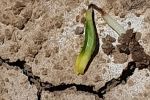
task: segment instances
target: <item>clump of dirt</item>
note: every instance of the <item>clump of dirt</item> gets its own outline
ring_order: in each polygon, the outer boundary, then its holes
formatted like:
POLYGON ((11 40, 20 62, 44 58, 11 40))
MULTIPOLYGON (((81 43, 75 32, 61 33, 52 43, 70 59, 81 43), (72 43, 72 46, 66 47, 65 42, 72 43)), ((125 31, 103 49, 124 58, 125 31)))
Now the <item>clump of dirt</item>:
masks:
POLYGON ((127 30, 126 33, 127 34, 123 34, 118 38, 118 42, 122 44, 121 45, 117 45, 118 49, 119 49, 120 53, 124 53, 128 55, 130 54, 129 45, 132 40, 133 34, 133 29, 129 29, 131 30, 127 30))
POLYGON ((84 33, 84 27, 80 27, 78 26, 75 30, 75 34, 78 35, 80 35, 84 33))
POLYGON ((102 45, 102 49, 105 54, 110 55, 113 51, 115 48, 112 43, 116 41, 117 40, 109 35, 106 36, 106 37, 102 39, 103 44, 102 45))
POLYGON ((119 45, 117 45, 117 49, 120 51, 115 50, 115 48, 112 43, 116 41, 115 38, 114 38, 109 35, 108 35, 104 38, 102 40, 103 44, 102 45, 103 52, 108 55, 113 54, 114 58, 114 63, 124 63, 128 60, 128 56, 126 56, 131 54, 133 61, 137 62, 136 63, 137 68, 141 69, 145 68, 150 67, 150 56, 148 55, 144 52, 144 48, 139 44, 138 40, 140 39, 141 33, 137 32, 133 32, 133 29, 130 29, 126 31, 126 34, 122 34, 118 39, 119 45))
POLYGON ((118 42, 121 44, 117 45, 117 47, 121 53, 124 53, 128 55, 131 54, 133 61, 137 62, 136 63, 136 66, 140 69, 141 69, 145 68, 150 67, 150 56, 148 55, 144 52, 144 48, 140 45, 136 38, 136 34, 138 33, 134 32, 133 33, 133 29, 128 29, 130 30, 127 30, 126 34, 122 34, 118 39, 118 42))
POLYGON ((127 62, 128 58, 128 57, 129 56, 124 53, 120 53, 117 49, 116 51, 112 53, 114 60, 113 62, 116 63, 122 64, 126 62, 127 62))

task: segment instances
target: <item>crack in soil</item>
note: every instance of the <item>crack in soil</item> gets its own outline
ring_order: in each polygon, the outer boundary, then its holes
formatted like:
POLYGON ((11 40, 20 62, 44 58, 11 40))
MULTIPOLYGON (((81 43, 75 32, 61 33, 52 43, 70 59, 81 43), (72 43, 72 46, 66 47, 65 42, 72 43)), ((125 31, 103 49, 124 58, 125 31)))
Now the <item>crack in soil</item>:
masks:
POLYGON ((116 79, 114 78, 107 82, 105 84, 103 87, 99 87, 101 88, 97 91, 94 91, 94 86, 90 85, 88 85, 72 83, 71 84, 61 83, 58 85, 53 85, 53 84, 46 81, 47 82, 42 82, 40 78, 40 77, 33 75, 32 70, 32 68, 28 65, 27 65, 25 61, 22 61, 18 60, 15 62, 9 62, 9 59, 2 59, 0 56, 0 60, 1 64, 4 63, 5 63, 12 67, 16 67, 22 70, 24 75, 26 75, 28 78, 28 80, 31 85, 35 85, 38 91, 37 92, 37 96, 38 100, 41 100, 41 95, 42 91, 47 91, 51 92, 58 91, 62 91, 67 89, 71 87, 75 87, 77 91, 80 91, 90 93, 96 95, 100 98, 103 98, 104 100, 104 94, 105 94, 113 88, 119 85, 119 84, 126 83, 128 78, 133 74, 136 67, 136 66, 135 62, 129 62, 127 67, 125 68, 120 76, 121 77, 116 78, 116 79))
POLYGON ((118 47, 120 51, 120 52, 125 53, 132 54, 132 57, 133 61, 129 62, 127 66, 122 72, 122 73, 118 78, 114 78, 109 81, 105 83, 105 85, 101 87, 96 91, 94 89, 95 86, 91 85, 78 84, 74 83, 69 84, 65 83, 60 83, 59 85, 55 85, 49 82, 42 82, 40 77, 38 76, 33 75, 32 68, 31 66, 27 65, 25 61, 20 61, 20 59, 19 59, 15 62, 10 62, 10 60, 8 59, 2 59, 0 56, 0 65, 1 67, 2 63, 8 64, 9 66, 14 68, 18 68, 22 70, 24 75, 28 76, 28 80, 31 85, 35 85, 38 91, 37 92, 37 96, 38 100, 41 100, 41 95, 42 91, 47 91, 51 92, 58 91, 62 91, 72 87, 76 87, 76 91, 80 91, 90 93, 96 95, 100 98, 103 98, 104 100, 104 95, 109 91, 117 86, 121 84, 125 84, 130 76, 132 76, 136 68, 140 69, 149 68, 150 68, 150 56, 148 55, 144 52, 144 48, 139 44, 135 37, 136 33, 133 33, 133 30, 128 30, 127 32, 120 37, 120 41, 119 42, 121 43, 118 47))
POLYGON ((134 71, 136 68, 136 63, 134 62, 129 62, 127 66, 123 71, 121 75, 117 78, 116 79, 114 78, 109 81, 105 83, 106 84, 97 91, 103 95, 107 93, 106 92, 110 91, 111 89, 119 85, 120 84, 125 84, 127 81, 129 77, 133 75, 134 71))

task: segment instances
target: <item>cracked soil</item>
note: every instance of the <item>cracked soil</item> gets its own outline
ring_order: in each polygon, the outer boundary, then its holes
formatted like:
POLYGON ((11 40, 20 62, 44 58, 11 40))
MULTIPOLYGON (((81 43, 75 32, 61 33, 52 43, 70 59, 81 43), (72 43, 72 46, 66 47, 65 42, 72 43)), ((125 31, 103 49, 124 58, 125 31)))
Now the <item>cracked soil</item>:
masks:
POLYGON ((0 100, 104 100, 150 100, 150 25, 150 0, 0 0, 0 100), (85 20, 84 17, 84 13, 89 3, 93 3, 104 9, 107 12, 123 26, 127 30, 126 34, 119 36, 111 29, 97 12, 94 12, 95 16, 95 22, 99 44, 97 53, 90 64, 85 74, 77 76, 73 70, 76 58, 82 46, 84 39, 83 29, 85 20))

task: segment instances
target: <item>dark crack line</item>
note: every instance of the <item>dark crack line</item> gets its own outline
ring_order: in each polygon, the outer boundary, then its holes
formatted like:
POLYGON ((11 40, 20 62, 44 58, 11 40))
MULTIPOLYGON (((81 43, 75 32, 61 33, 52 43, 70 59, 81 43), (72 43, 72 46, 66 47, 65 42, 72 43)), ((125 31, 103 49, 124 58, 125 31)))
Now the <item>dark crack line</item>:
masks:
POLYGON ((37 95, 37 100, 41 100, 41 96, 42 90, 38 90, 37 95))
POLYGON ((105 92, 111 91, 109 90, 119 85, 120 84, 125 84, 130 76, 132 76, 136 68, 136 63, 134 62, 129 62, 127 67, 123 70, 122 74, 117 78, 116 79, 114 78, 109 81, 105 83, 105 85, 98 90, 98 94, 99 93, 103 95, 107 93, 105 92))
POLYGON ((100 96, 98 97, 100 98, 104 98, 104 95, 113 88, 119 85, 120 84, 124 83, 125 84, 130 76, 133 75, 134 71, 136 68, 136 63, 134 62, 129 62, 127 67, 125 68, 120 76, 121 77, 116 78, 116 79, 114 78, 109 81, 105 83, 106 84, 97 91, 94 91, 94 87, 96 86, 94 86, 72 83, 70 84, 62 83, 58 85, 56 85, 56 86, 51 83, 50 83, 46 81, 47 82, 42 82, 40 78, 40 77, 33 75, 31 67, 28 64, 27 66, 25 61, 16 60, 18 61, 14 62, 10 62, 9 59, 2 59, 0 56, 0 60, 1 64, 4 63, 8 64, 10 66, 16 67, 21 69, 24 72, 22 73, 28 77, 28 80, 31 85, 35 85, 37 89, 38 90, 37 95, 38 100, 41 100, 41 95, 42 91, 47 91, 51 92, 58 91, 62 91, 72 87, 75 87, 77 91, 81 91, 89 93, 96 95, 100 96))

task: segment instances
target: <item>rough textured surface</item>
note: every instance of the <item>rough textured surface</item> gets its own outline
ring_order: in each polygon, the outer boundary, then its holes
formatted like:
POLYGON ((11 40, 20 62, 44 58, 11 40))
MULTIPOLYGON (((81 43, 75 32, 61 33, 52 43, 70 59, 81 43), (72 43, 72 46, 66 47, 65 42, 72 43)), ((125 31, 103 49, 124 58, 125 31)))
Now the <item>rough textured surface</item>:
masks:
POLYGON ((127 55, 123 53, 121 53, 117 50, 115 51, 114 51, 112 55, 114 59, 114 61, 113 62, 118 64, 122 64, 128 61, 128 55, 127 55))
POLYGON ((120 52, 122 53, 129 54, 127 55, 131 54, 133 61, 135 61, 137 65, 137 66, 139 69, 148 68, 150 67, 150 56, 145 53, 144 49, 139 43, 136 38, 136 34, 138 33, 133 33, 133 29, 129 29, 131 30, 127 30, 126 34, 123 34, 119 37, 118 42, 121 43, 117 46, 120 52))
POLYGON ((3 64, 0 69, 1 70, 0 77, 0 100, 18 100, 20 99, 25 100, 29 99, 32 100, 36 100, 37 98, 37 90, 35 86, 31 85, 30 84, 27 77, 26 76, 22 74, 21 70, 10 68, 7 64, 3 64))
POLYGON ((115 38, 114 38, 109 35, 106 36, 106 37, 102 39, 103 44, 102 44, 101 48, 102 48, 104 53, 108 55, 112 54, 114 49, 115 49, 115 48, 112 43, 116 41, 115 38))
POLYGON ((73 91, 69 90, 71 91, 67 90, 66 90, 62 93, 63 92, 57 92, 51 93, 43 92, 42 97, 42 99, 40 100, 49 100, 49 98, 52 100, 61 100, 59 99, 64 100, 72 100, 70 99, 77 100, 86 100, 84 99, 89 100, 96 100, 95 96, 93 95, 82 93, 77 93, 73 91))
POLYGON ((129 56, 123 55, 116 51, 107 56, 102 50, 102 39, 109 35, 117 40, 113 44, 114 46, 118 45, 118 36, 104 21, 99 14, 95 10, 95 20, 100 43, 99 51, 93 60, 85 74, 81 76, 76 76, 73 71, 73 69, 76 57, 83 43, 84 35, 75 33, 77 27, 82 27, 85 20, 83 16, 88 3, 93 3, 103 8, 114 18, 127 29, 133 28, 135 32, 143 33, 136 38, 147 55, 150 55, 150 20, 149 16, 150 12, 149 8, 150 4, 149 0, 89 0, 89 2, 86 0, 0 0, 0 71, 0 99, 5 100, 35 100, 38 98, 42 100, 60 100, 60 96, 64 100, 71 100, 69 99, 78 100, 98 100, 102 97, 97 95, 97 91, 107 100, 122 100, 126 99, 131 100, 148 100, 150 97, 150 73, 148 69, 139 70, 131 66, 127 68, 128 62, 132 61, 129 56), (122 59, 117 58, 121 55, 122 59))

